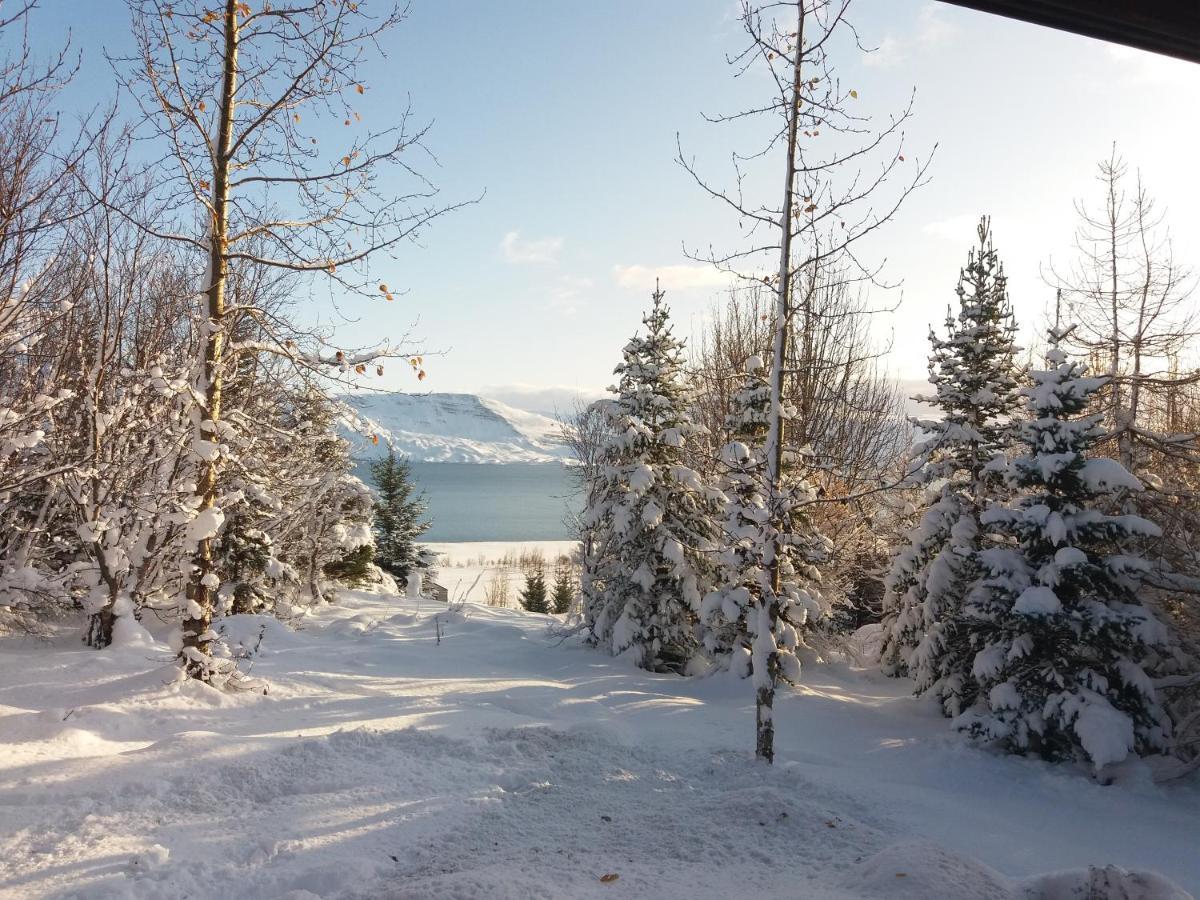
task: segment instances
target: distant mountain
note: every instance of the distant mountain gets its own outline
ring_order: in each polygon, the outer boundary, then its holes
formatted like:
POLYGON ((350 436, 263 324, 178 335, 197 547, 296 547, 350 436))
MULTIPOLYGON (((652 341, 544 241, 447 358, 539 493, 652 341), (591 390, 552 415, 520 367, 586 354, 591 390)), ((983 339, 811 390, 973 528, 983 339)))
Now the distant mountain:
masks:
POLYGON ((389 445, 414 461, 495 464, 567 461, 569 453, 559 440, 559 424, 548 416, 517 409, 501 402, 467 394, 353 393, 340 398, 363 420, 358 424, 347 419, 343 423, 343 433, 351 441, 353 455, 359 459, 371 459, 385 454, 389 445), (378 445, 370 439, 371 434, 379 436, 378 445))

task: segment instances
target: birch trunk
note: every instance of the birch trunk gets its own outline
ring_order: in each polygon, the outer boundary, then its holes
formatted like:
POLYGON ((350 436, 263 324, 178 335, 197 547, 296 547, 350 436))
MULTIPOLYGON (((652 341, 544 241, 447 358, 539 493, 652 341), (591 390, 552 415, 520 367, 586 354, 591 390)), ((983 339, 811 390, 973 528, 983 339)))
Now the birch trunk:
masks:
MULTIPOLYGON (((795 161, 802 73, 805 8, 803 0, 797 4, 797 26, 793 80, 788 116, 784 191, 780 219, 781 243, 773 340, 770 388, 771 403, 766 448, 768 475, 773 505, 777 505, 782 489, 784 431, 783 398, 786 354, 790 317, 792 219, 794 206, 795 161)), ((756 757, 773 762, 773 736, 772 707, 778 676, 777 652, 768 655, 765 679, 756 692, 756 757)), ((773 631, 778 614, 777 599, 781 586, 779 522, 773 523, 772 547, 769 554, 771 597, 759 597, 759 603, 768 603, 767 626, 773 631)))
MULTIPOLYGON (((223 15, 224 24, 223 73, 218 132, 213 154, 212 202, 209 255, 209 283, 206 287, 206 316, 203 352, 202 384, 197 385, 206 405, 196 432, 200 441, 217 442, 216 423, 220 421, 225 341, 224 327, 226 282, 228 274, 227 245, 228 236, 231 154, 238 74, 238 12, 236 0, 225 0, 223 15)), ((187 591, 187 612, 183 625, 182 660, 188 675, 205 681, 212 680, 210 645, 215 593, 207 576, 213 572, 213 537, 207 537, 199 541, 193 559, 193 569, 187 591)), ((202 464, 197 482, 198 514, 212 509, 217 495, 218 463, 216 459, 206 459, 202 464)))

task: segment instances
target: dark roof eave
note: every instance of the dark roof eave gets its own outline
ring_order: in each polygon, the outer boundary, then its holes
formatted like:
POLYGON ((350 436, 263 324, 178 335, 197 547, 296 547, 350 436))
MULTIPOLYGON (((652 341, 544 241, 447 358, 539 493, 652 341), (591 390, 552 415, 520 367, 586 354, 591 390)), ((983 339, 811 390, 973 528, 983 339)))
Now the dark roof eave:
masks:
POLYGON ((952 4, 1170 56, 1193 62, 1200 62, 1200 3, 1195 0, 941 0, 952 4))

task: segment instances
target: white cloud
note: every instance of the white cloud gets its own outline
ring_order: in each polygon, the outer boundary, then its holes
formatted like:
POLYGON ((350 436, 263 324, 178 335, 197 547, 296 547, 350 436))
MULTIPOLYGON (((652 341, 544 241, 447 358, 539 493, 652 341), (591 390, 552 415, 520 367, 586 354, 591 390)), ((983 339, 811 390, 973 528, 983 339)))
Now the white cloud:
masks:
POLYGON ((918 27, 916 35, 916 42, 923 47, 938 45, 948 41, 956 35, 958 28, 943 18, 941 13, 943 6, 931 1, 924 5, 918 15, 918 27))
POLYGON ((915 29, 908 35, 900 39, 891 34, 886 35, 875 50, 864 57, 864 65, 875 68, 890 68, 900 63, 913 54, 924 51, 944 43, 956 35, 958 28, 943 18, 940 6, 930 0, 920 10, 917 16, 915 29))
POLYGON ((549 307, 561 311, 564 315, 572 315, 577 312, 582 304, 585 294, 595 285, 591 278, 568 275, 559 276, 557 283, 550 291, 549 307))
POLYGON ((615 265, 613 272, 615 280, 620 287, 629 290, 652 291, 657 280, 663 290, 720 290, 731 284, 731 276, 710 265, 698 264, 680 264, 654 267, 642 265, 615 265))
POLYGON ((511 231, 505 234, 500 244, 500 250, 507 261, 513 264, 555 262, 564 242, 563 237, 549 237, 532 240, 523 240, 518 231, 511 231))
POLYGON ((886 35, 863 59, 863 64, 868 67, 885 69, 893 67, 902 61, 905 55, 903 48, 900 42, 891 35, 886 35))
POLYGON ((922 228, 923 232, 958 243, 968 244, 976 239, 976 229, 979 225, 980 215, 971 213, 964 213, 927 223, 922 228))

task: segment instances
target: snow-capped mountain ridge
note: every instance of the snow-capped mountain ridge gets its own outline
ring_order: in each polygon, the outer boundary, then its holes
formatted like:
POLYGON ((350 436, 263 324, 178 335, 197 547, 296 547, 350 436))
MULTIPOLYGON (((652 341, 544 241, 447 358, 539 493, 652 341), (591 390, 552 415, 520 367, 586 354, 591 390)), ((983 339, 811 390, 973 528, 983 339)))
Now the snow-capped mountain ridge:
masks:
POLYGON ((341 398, 361 421, 354 423, 348 415, 343 422, 344 433, 351 440, 354 457, 362 459, 377 458, 391 446, 396 452, 419 462, 448 462, 492 464, 566 461, 568 454, 558 438, 558 423, 551 418, 471 394, 445 393, 414 394, 373 392, 348 394, 341 398), (378 445, 371 439, 370 435, 378 436, 378 445))

